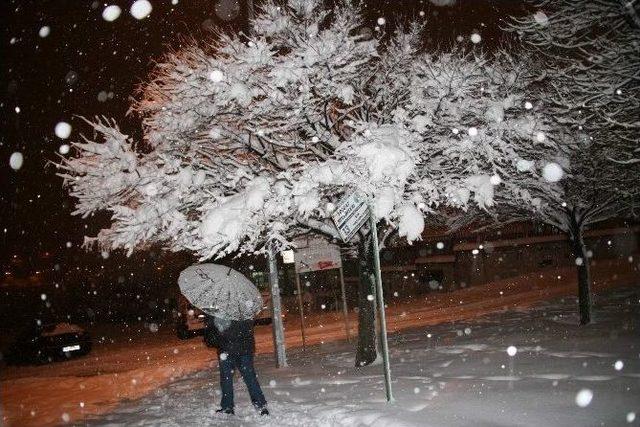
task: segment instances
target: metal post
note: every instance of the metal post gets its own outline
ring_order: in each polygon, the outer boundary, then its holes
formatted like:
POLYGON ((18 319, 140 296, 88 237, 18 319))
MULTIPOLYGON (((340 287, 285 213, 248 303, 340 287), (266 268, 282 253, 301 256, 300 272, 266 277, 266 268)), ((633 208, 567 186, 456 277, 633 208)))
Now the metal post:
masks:
POLYGON ((380 330, 384 371, 386 397, 388 402, 394 401, 392 390, 389 356, 387 337, 385 309, 381 273, 378 242, 377 227, 374 212, 372 206, 369 206, 370 222, 373 246, 374 270, 376 282, 376 292, 378 311, 380 318, 380 330))
POLYGON ((341 289, 342 303, 344 319, 345 324, 346 336, 348 343, 351 339, 350 334, 350 328, 348 316, 348 309, 346 296, 344 278, 342 266, 339 270, 341 289))
POLYGON ((276 360, 276 367, 280 368, 287 367, 285 344, 284 329, 282 319, 281 300, 279 287, 279 283, 276 254, 272 251, 269 251, 268 257, 269 271, 269 278, 271 295, 272 317, 272 327, 274 347, 274 352, 276 360))
POLYGON ((300 282, 300 276, 297 271, 295 271, 296 279, 296 284, 298 296, 299 309, 301 325, 301 331, 303 350, 304 352, 306 349, 305 325, 304 317, 304 313, 302 295, 301 287, 300 282))

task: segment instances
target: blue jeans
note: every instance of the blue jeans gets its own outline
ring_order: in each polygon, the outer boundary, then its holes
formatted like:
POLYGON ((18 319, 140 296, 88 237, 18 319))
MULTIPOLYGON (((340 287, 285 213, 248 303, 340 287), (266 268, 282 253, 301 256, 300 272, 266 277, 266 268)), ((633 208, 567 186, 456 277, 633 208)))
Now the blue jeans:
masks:
POLYGON ((253 354, 228 354, 225 360, 219 357, 220 384, 222 392, 221 409, 234 409, 233 376, 236 368, 238 369, 247 387, 252 403, 257 408, 263 408, 267 403, 261 389, 257 379, 253 364, 253 354))

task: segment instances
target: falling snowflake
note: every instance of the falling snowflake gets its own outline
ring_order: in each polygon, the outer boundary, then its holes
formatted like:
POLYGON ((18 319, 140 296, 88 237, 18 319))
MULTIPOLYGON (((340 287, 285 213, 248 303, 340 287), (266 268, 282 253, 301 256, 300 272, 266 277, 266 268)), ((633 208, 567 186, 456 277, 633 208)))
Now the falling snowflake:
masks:
POLYGON ((70 136, 72 129, 71 125, 68 123, 63 121, 56 124, 54 131, 56 136, 61 139, 66 139, 70 136))
POLYGON ((576 394, 575 401, 578 406, 583 407, 583 408, 588 406, 591 402, 593 397, 593 393, 591 390, 587 389, 582 389, 576 394))
POLYGON ((547 26, 548 24, 548 16, 542 11, 537 11, 533 16, 535 22, 542 26, 547 26))
POLYGON ((22 153, 18 152, 13 152, 15 153, 12 153, 9 159, 9 161, 10 167, 14 170, 18 170, 22 167, 24 158, 23 157, 22 153))
POLYGON ((133 17, 139 20, 146 18, 152 11, 152 7, 151 3, 147 0, 137 0, 131 5, 130 12, 133 17))
POLYGON ((564 174, 563 170, 562 170, 561 166, 554 162, 550 162, 544 166, 543 171, 543 176, 546 181, 551 182, 557 182, 561 180, 564 174))
POLYGON ((213 70, 209 75, 209 79, 214 82, 220 82, 224 80, 224 75, 222 71, 220 70, 213 70))
POLYGON ((110 22, 114 21, 119 17, 121 13, 121 9, 119 6, 115 5, 109 5, 103 10, 102 15, 103 19, 108 22, 110 22))

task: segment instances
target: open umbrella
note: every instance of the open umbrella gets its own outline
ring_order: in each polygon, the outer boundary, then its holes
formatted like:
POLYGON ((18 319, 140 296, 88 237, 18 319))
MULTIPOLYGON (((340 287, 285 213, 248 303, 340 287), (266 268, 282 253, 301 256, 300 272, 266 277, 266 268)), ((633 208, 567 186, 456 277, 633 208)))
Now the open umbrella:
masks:
POLYGON ((216 264, 207 263, 193 265, 182 271, 178 280, 179 287, 184 296, 195 306, 210 315, 232 320, 249 320, 262 310, 263 304, 261 294, 252 282, 241 273, 227 266, 216 264))

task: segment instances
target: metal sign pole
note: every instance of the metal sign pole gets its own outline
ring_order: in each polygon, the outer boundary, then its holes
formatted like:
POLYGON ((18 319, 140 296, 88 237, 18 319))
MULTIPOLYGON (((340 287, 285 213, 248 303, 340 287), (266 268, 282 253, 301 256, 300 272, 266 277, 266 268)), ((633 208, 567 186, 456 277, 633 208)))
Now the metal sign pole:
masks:
POLYGON ((386 398, 388 402, 394 401, 392 390, 388 345, 387 338, 386 322, 384 300, 381 274, 377 228, 373 209, 370 205, 369 207, 371 234, 373 245, 374 270, 376 281, 376 294, 381 329, 380 333, 381 337, 383 362, 384 368, 386 398))
POLYGON ((276 365, 278 368, 287 367, 285 344, 284 329, 282 319, 281 300, 279 287, 279 283, 276 254, 270 250, 268 255, 269 277, 271 295, 272 317, 272 327, 274 346, 274 351, 276 359, 276 365))
POLYGON ((295 271, 296 279, 296 284, 298 296, 299 309, 301 325, 301 331, 303 350, 304 352, 306 349, 305 325, 304 317, 304 313, 302 295, 301 287, 300 282, 300 276, 297 271, 295 271))
POLYGON ((341 292, 343 312, 345 325, 346 335, 347 341, 349 342, 351 341, 350 332, 350 328, 348 316, 348 309, 346 296, 344 279, 343 270, 340 266, 339 271, 341 287, 341 292))

